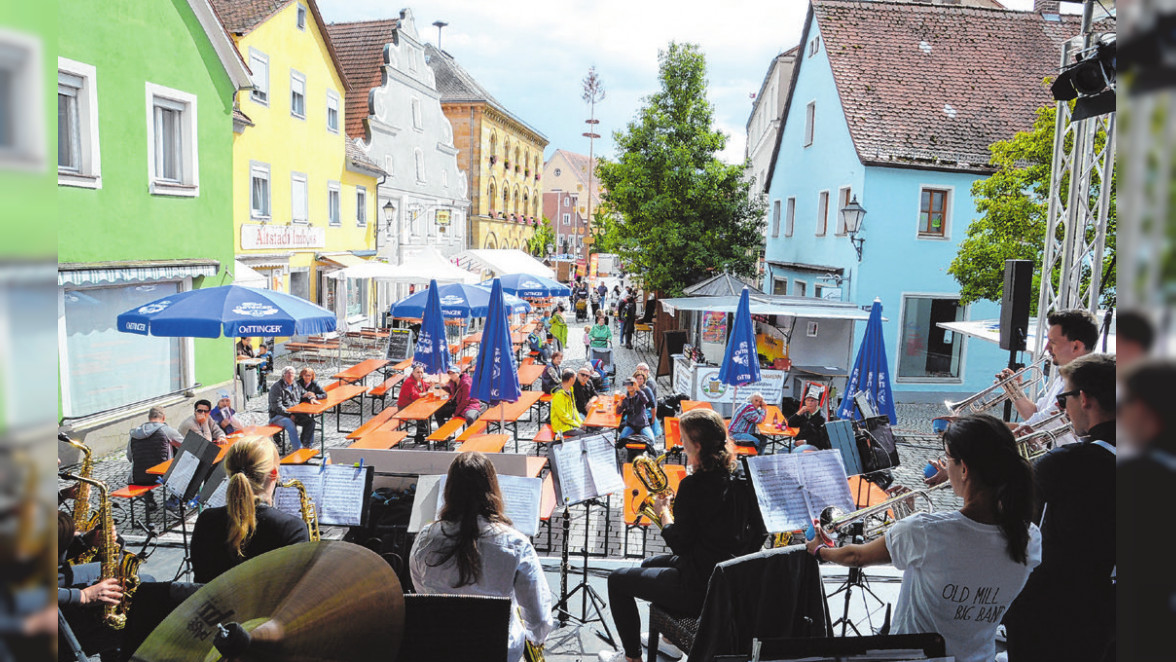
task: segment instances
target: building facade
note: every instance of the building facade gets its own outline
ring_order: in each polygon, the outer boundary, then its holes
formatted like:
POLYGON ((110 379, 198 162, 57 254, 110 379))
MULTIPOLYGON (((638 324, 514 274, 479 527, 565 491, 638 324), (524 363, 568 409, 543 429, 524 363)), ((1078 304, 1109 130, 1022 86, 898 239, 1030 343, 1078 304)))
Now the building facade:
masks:
POLYGON ((437 89, 441 95, 441 106, 453 129, 453 142, 458 150, 458 165, 467 174, 470 205, 467 236, 471 248, 507 248, 525 250, 541 220, 542 176, 543 152, 548 142, 547 138, 506 109, 446 52, 426 43, 425 48, 426 61, 434 73, 437 89))
POLYGON ((993 344, 970 340, 939 327, 939 322, 998 318, 998 305, 989 301, 961 306, 958 283, 946 271, 977 212, 970 186, 990 173, 988 145, 1031 127, 1036 109, 1052 100, 1042 80, 1058 66, 1061 41, 1077 32, 1076 21, 1027 12, 906 3, 873 3, 866 6, 830 0, 815 0, 810 7, 768 176, 769 221, 763 289, 769 293, 828 298, 868 305, 877 297, 884 305, 884 332, 895 390, 908 400, 981 390, 1009 358, 993 344), (867 211, 858 238, 864 240, 860 261, 839 211, 855 198, 867 211), (974 68, 977 44, 984 44, 993 67, 974 68), (975 89, 1001 89, 1001 95, 976 95, 975 89), (860 34, 878 36, 862 44, 860 34))
POLYGON ((559 190, 551 190, 543 192, 543 216, 550 221, 555 238, 553 252, 563 259, 574 259, 579 262, 586 259, 589 243, 584 243, 589 235, 589 225, 581 209, 586 207, 581 203, 582 193, 559 190))
POLYGON ((118 332, 113 322, 118 314, 177 292, 233 282, 232 172, 233 101, 236 91, 250 86, 249 73, 206 0, 165 3, 131 0, 96 3, 69 0, 63 4, 58 33, 58 250, 58 301, 59 401, 62 427, 101 451, 125 445, 129 420, 141 420, 150 406, 173 407, 173 417, 190 410, 188 397, 231 385, 233 375, 232 340, 148 337, 118 332), (112 16, 135 16, 135 21, 112 20, 112 16))
MULTIPOLYGON (((748 174, 754 178, 749 194, 758 200, 767 193, 767 174, 771 164, 775 145, 782 119, 781 115, 789 92, 793 68, 799 47, 794 47, 774 57, 766 73, 760 89, 755 97, 746 127, 746 149, 745 158, 749 165, 748 174)), ((767 241, 767 228, 771 227, 772 206, 768 205, 764 216, 765 246, 767 241)))
POLYGON ((323 305, 352 325, 374 317, 368 282, 329 278, 331 272, 359 263, 374 254, 377 211, 377 178, 383 171, 348 146, 343 117, 349 86, 314 0, 302 0, 268 3, 242 3, 229 0, 212 1, 252 73, 253 89, 239 93, 233 144, 234 239, 238 260, 266 276, 268 285, 323 305))

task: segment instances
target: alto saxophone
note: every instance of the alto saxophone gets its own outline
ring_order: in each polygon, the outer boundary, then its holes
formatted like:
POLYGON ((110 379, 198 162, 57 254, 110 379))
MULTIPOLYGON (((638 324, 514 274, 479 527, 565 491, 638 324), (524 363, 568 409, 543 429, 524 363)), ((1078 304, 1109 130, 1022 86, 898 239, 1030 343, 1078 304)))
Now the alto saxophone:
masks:
POLYGON ((97 513, 99 540, 97 547, 100 561, 100 580, 116 578, 123 587, 123 597, 118 604, 108 604, 104 606, 103 621, 110 629, 120 630, 125 626, 132 599, 140 583, 138 572, 142 559, 136 555, 118 546, 115 537, 115 530, 111 513, 111 504, 106 484, 101 481, 64 472, 58 475, 66 480, 71 480, 89 484, 97 489, 99 494, 99 504, 97 513))
POLYGON ((654 509, 654 502, 660 494, 667 493, 671 497, 670 507, 672 512, 674 493, 670 487, 668 478, 662 465, 666 457, 664 453, 655 460, 644 454, 636 458, 633 462, 633 472, 646 489, 648 493, 635 510, 639 516, 644 516, 660 528, 664 528, 664 525, 654 509))
POLYGON ((279 487, 287 488, 292 487, 298 490, 300 498, 300 513, 302 518, 308 527, 309 537, 311 541, 320 541, 320 534, 316 511, 313 501, 310 498, 303 483, 299 480, 295 479, 291 479, 279 484, 279 487))
MULTIPOLYGON (((73 514, 73 519, 76 532, 83 533, 87 532, 99 522, 91 515, 89 502, 90 490, 90 484, 81 480, 77 486, 75 494, 73 514)), ((64 435, 59 435, 59 439, 78 449, 82 453, 83 457, 78 475, 86 479, 92 478, 93 462, 91 449, 83 443, 72 439, 64 435)))

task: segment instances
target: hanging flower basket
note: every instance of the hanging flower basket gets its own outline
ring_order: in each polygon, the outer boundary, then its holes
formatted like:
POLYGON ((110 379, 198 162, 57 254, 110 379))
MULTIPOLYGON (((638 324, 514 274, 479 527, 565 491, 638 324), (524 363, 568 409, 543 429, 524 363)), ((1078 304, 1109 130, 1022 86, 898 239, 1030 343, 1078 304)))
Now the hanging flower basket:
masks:
POLYGON ((505 160, 507 161, 504 161, 504 168, 509 171, 510 167, 511 167, 510 164, 509 160, 505 160))
POLYGON ((524 171, 524 177, 530 177, 531 173, 529 169, 528 169, 524 171))
POLYGON ((496 155, 492 155, 489 157, 489 161, 490 165, 494 165, 496 163, 497 159, 496 160, 496 155))
POLYGON ((535 181, 539 181, 541 178, 541 177, 540 173, 536 172, 536 173, 534 176, 535 181))

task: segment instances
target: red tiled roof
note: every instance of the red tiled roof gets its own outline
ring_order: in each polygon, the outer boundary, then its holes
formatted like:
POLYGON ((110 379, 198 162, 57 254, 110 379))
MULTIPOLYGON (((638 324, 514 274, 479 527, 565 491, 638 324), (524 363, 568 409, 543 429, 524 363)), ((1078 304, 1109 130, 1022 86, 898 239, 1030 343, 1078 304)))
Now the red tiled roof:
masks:
POLYGON ((381 20, 329 24, 327 30, 336 47, 343 68, 352 85, 352 89, 346 100, 346 117, 345 126, 348 137, 365 138, 363 121, 369 114, 369 90, 382 85, 383 48, 385 44, 392 42, 400 19, 381 20))
MULTIPOLYGON (((861 162, 872 165, 908 165, 968 171, 991 171, 989 145, 1031 127, 1036 109, 1053 101, 1043 79, 1058 70, 1062 43, 1079 32, 1078 19, 1068 16, 1052 21, 1032 12, 880 1, 812 0, 812 15, 822 35, 851 134, 861 162)), ((793 110, 791 118, 803 118, 803 113, 793 110)), ((804 55, 800 67, 811 61, 804 55)))
POLYGON ((209 0, 228 31, 233 34, 239 35, 247 33, 271 16, 279 11, 293 0, 209 0))

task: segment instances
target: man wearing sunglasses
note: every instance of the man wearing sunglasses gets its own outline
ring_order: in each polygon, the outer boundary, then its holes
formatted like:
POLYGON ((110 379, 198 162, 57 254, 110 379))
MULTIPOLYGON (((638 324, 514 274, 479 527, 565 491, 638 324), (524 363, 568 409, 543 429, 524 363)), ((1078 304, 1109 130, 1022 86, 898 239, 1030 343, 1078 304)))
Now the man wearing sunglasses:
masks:
POLYGON ((225 431, 211 419, 210 413, 212 408, 210 401, 202 399, 195 402, 194 414, 182 421, 178 429, 180 434, 186 436, 189 431, 194 431, 207 440, 215 442, 225 439, 225 431))
POLYGON ((1080 441, 1050 451, 1036 462, 1035 472, 1040 504, 1039 524, 1042 536, 1042 564, 1036 568, 1005 618, 1008 637, 1009 662, 1100 661, 1113 643, 1115 625, 1113 572, 1116 565, 1115 515, 1116 511, 1116 368, 1114 356, 1088 353, 1062 366, 1063 390, 1055 396, 1056 405, 1064 411, 1080 441))

